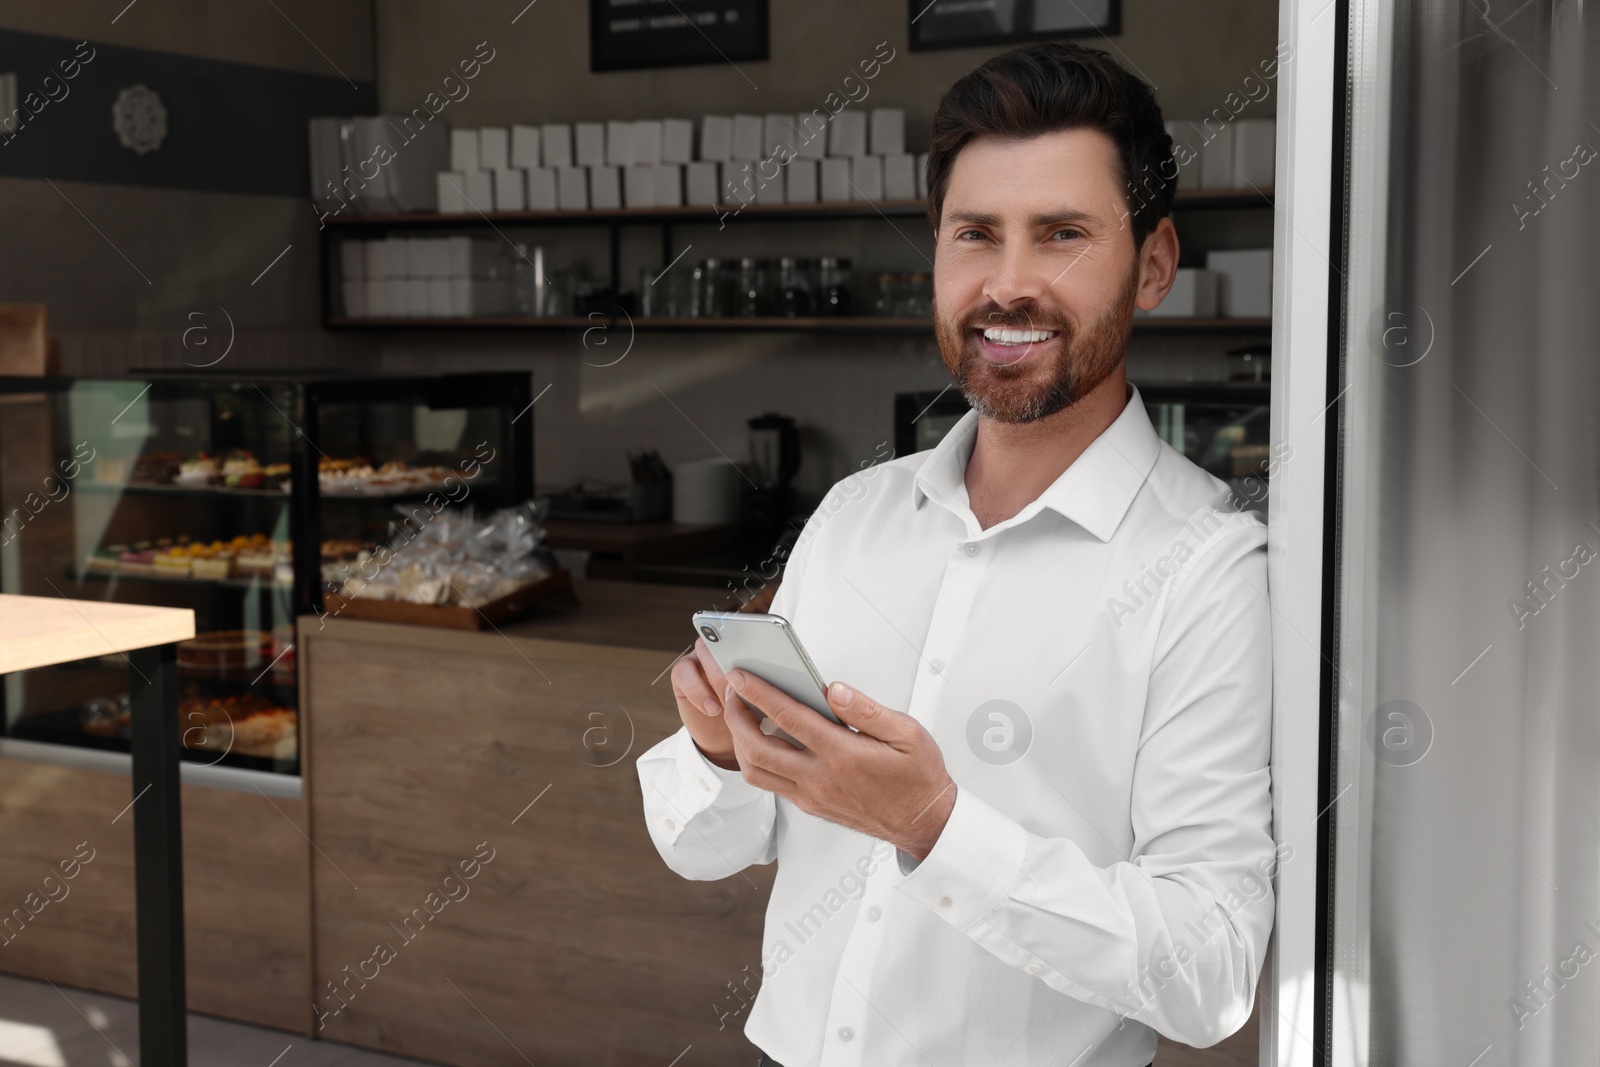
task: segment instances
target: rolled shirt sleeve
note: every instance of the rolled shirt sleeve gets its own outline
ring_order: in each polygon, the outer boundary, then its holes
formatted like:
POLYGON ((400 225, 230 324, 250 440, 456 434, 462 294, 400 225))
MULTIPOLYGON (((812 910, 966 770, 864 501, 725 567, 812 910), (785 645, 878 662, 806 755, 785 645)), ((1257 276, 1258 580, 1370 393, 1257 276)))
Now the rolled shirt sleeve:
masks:
POLYGON ((1271 877, 1281 859, 1271 837, 1270 777, 1271 654, 1263 527, 1245 516, 1232 516, 1230 529, 1210 540, 1171 584, 1158 635, 1131 791, 1133 846, 1128 860, 1097 868, 1073 840, 1038 836, 960 785, 947 826, 928 855, 910 869, 897 888, 1004 960, 1064 994, 1142 1021, 1171 1039, 1204 1048, 1235 1032, 1249 1017, 1273 916, 1271 877))

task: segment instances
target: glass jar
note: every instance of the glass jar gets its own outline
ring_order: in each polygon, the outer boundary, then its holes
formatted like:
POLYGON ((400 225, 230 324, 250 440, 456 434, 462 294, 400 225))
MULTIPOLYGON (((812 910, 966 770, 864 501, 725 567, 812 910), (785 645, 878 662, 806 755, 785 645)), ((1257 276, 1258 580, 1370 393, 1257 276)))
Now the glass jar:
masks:
POLYGON ((668 291, 668 280, 663 273, 650 267, 641 267, 639 278, 639 313, 642 318, 664 317, 668 291))
POLYGON ((888 317, 900 314, 897 305, 898 275, 884 273, 877 276, 877 288, 872 310, 874 315, 888 317))
POLYGON ((740 260, 735 302, 736 314, 741 317, 761 317, 770 315, 771 311, 767 280, 770 270, 770 261, 746 257, 740 260))
POLYGON ((851 287, 852 281, 851 260, 841 257, 824 257, 819 260, 818 315, 825 317, 847 317, 852 314, 851 287))
POLYGON ((787 318, 810 317, 814 312, 813 283, 810 275, 811 261, 787 257, 779 259, 779 286, 776 313, 787 318))
POLYGON ((538 317, 548 314, 545 308, 547 294, 548 278, 543 246, 534 246, 519 242, 514 245, 514 255, 510 262, 512 309, 517 314, 532 317, 538 317))
POLYGON ((924 318, 931 318, 933 313, 933 279, 931 273, 922 272, 911 275, 908 283, 907 306, 904 313, 907 317, 924 318))
POLYGON ((693 315, 697 317, 724 317, 730 314, 732 309, 726 268, 721 260, 709 258, 700 263, 695 269, 693 277, 693 315))

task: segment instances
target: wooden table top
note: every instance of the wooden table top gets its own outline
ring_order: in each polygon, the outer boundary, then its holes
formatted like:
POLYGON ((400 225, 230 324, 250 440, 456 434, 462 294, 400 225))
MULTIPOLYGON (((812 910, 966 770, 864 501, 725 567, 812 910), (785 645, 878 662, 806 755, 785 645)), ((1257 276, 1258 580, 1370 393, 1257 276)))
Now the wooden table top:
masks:
POLYGON ((0 675, 194 638, 195 634, 193 610, 62 598, 0 594, 0 675))

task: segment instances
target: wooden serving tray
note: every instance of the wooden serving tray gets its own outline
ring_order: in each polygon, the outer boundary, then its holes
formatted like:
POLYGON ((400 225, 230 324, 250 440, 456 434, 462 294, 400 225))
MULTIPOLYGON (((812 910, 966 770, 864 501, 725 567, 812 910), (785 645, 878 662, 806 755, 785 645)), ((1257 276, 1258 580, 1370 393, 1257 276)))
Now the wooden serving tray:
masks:
POLYGON ((472 606, 452 604, 428 605, 385 599, 357 597, 345 599, 336 594, 327 595, 325 605, 329 616, 464 630, 484 630, 526 614, 537 604, 573 589, 570 571, 558 568, 538 582, 527 585, 501 598, 472 606))

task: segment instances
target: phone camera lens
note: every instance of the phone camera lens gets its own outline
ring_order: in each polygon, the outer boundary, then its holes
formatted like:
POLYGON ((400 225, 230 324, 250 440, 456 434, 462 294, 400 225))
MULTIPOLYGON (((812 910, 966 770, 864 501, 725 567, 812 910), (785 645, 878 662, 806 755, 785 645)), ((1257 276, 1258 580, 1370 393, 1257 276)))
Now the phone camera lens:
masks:
POLYGON ((719 640, 717 632, 711 626, 702 626, 702 632, 707 641, 715 642, 719 640))

